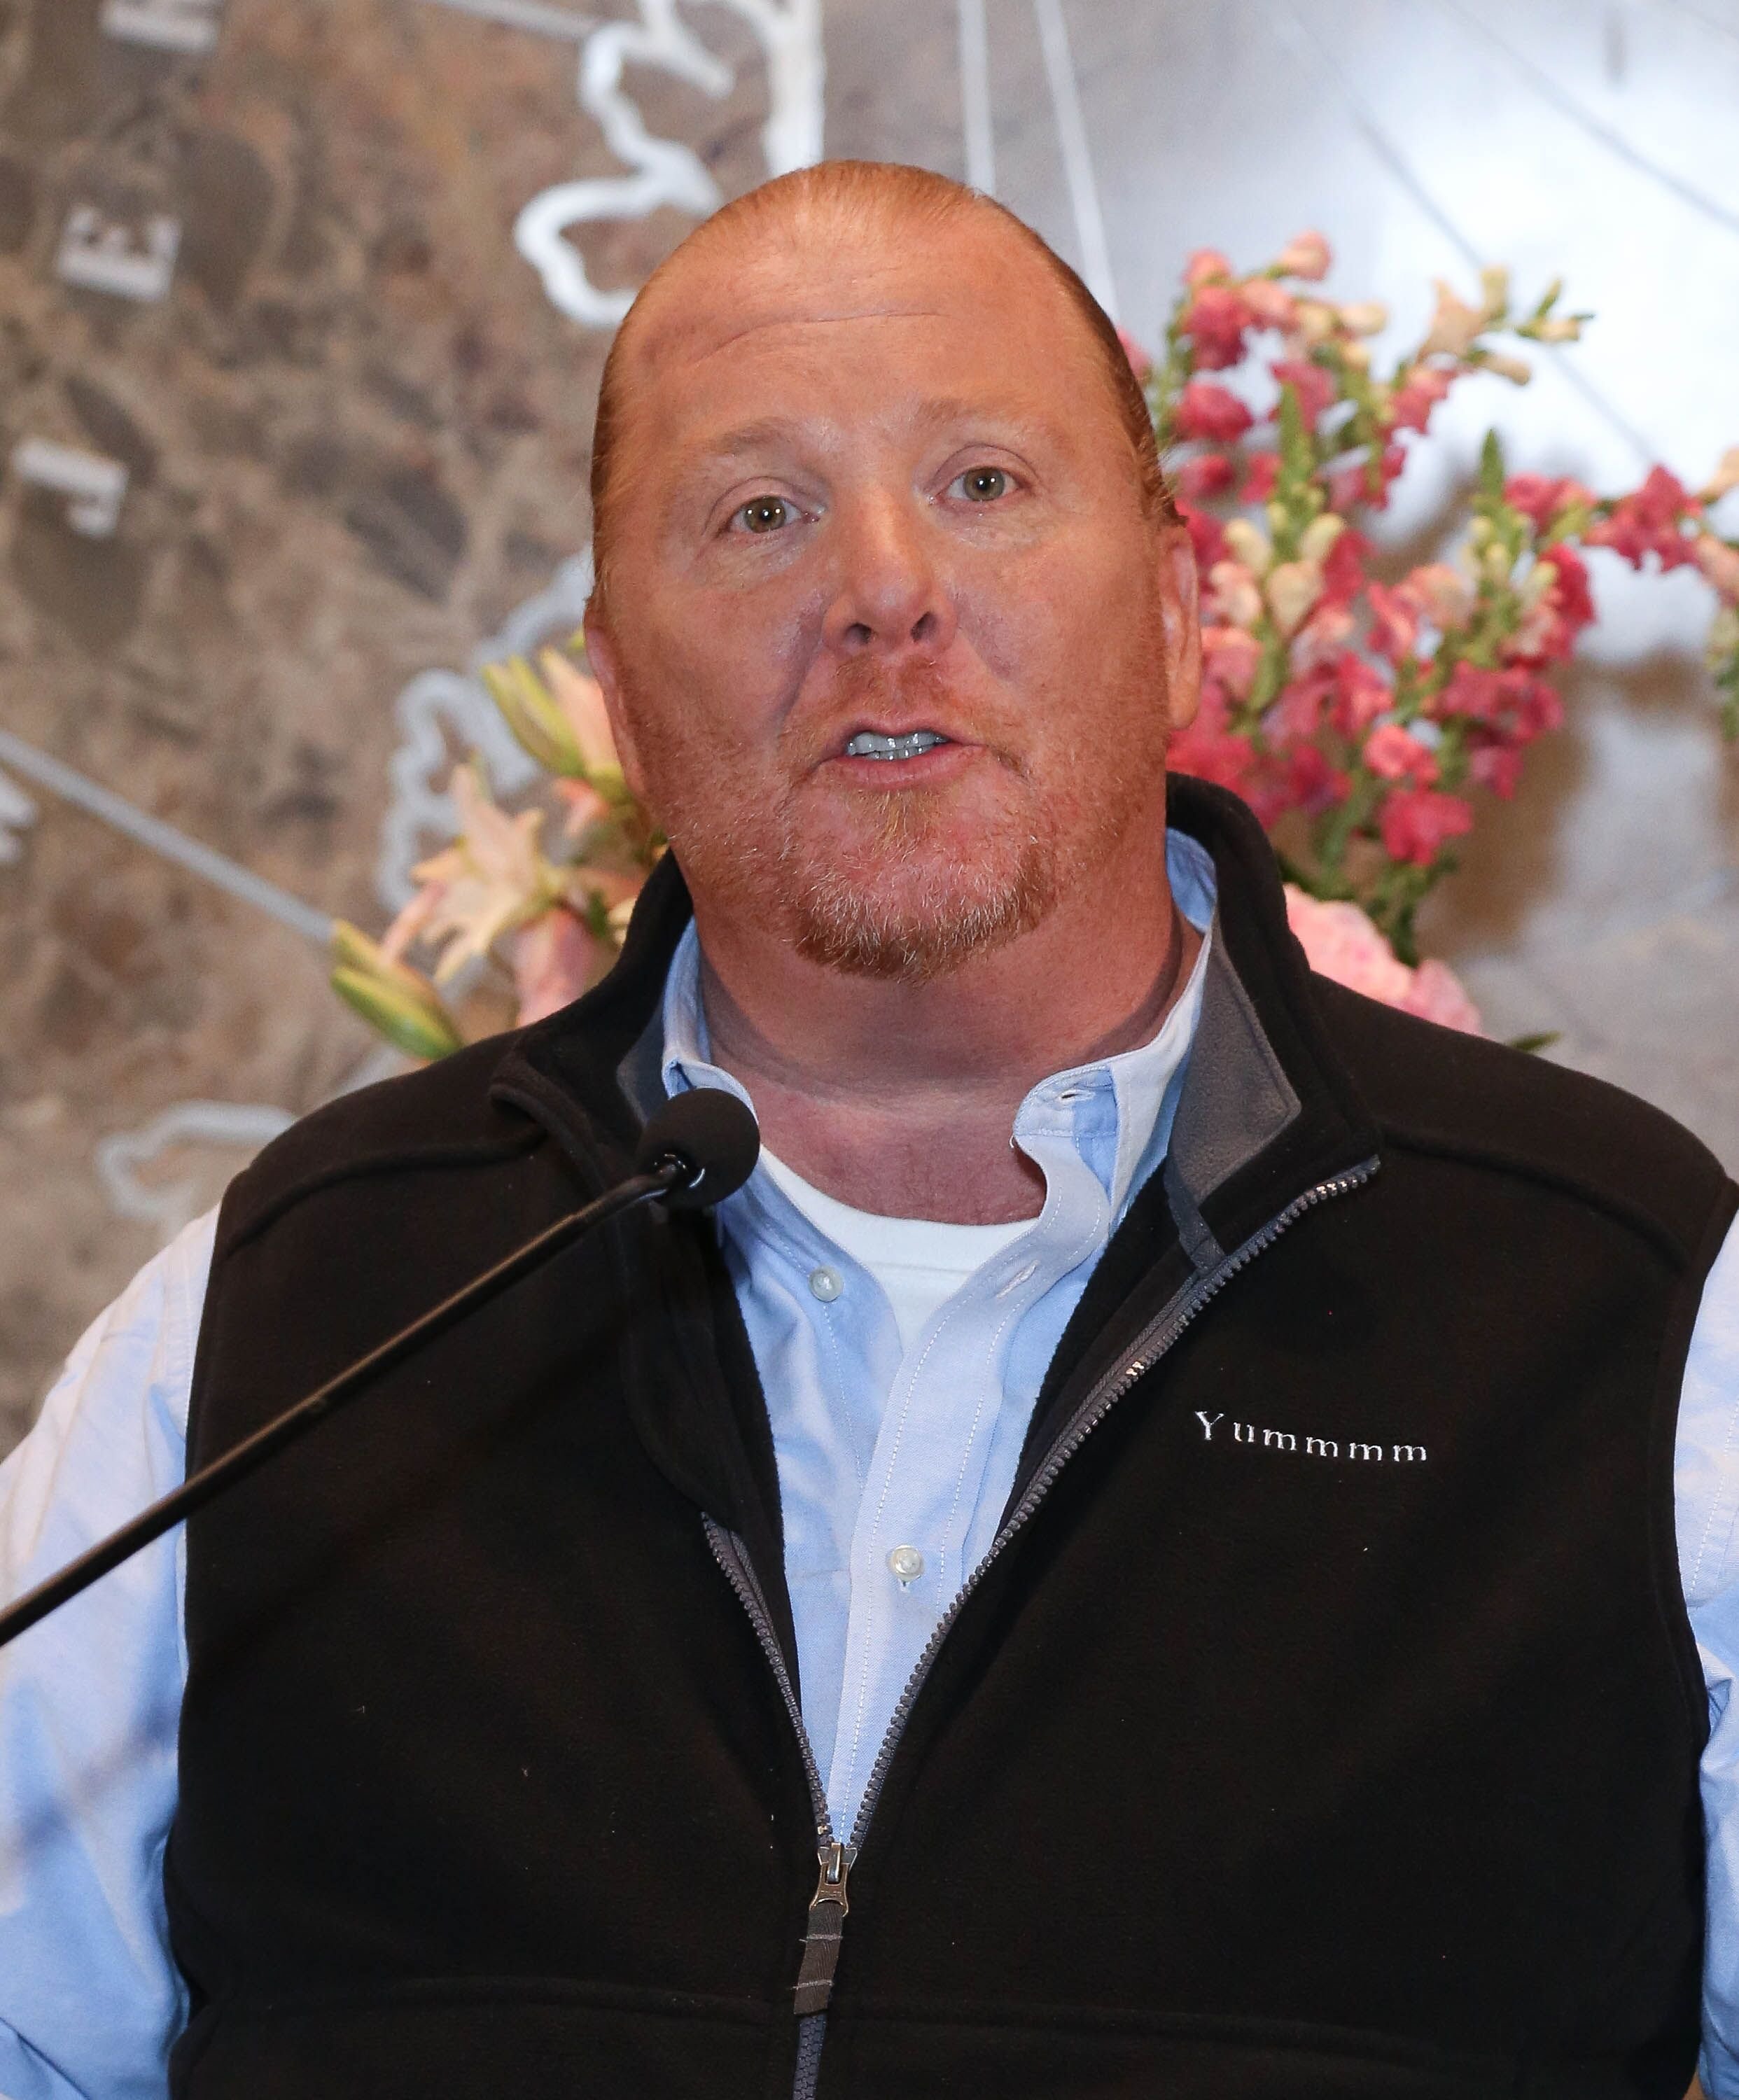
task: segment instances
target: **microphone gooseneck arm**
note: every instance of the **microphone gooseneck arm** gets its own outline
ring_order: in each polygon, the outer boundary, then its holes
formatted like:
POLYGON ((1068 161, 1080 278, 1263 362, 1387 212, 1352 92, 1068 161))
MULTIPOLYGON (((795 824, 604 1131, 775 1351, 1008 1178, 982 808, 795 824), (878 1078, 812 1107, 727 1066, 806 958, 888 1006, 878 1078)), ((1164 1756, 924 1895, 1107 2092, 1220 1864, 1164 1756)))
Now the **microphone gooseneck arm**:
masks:
POLYGON ((759 1148, 753 1114, 731 1096, 709 1090, 678 1096, 649 1122, 637 1157, 641 1171, 555 1223, 365 1354, 0 1612, 0 1648, 260 1467, 360 1392, 373 1379, 506 1289, 577 1238, 611 1219, 657 1197, 673 1207, 695 1207, 720 1200, 748 1177, 759 1148))

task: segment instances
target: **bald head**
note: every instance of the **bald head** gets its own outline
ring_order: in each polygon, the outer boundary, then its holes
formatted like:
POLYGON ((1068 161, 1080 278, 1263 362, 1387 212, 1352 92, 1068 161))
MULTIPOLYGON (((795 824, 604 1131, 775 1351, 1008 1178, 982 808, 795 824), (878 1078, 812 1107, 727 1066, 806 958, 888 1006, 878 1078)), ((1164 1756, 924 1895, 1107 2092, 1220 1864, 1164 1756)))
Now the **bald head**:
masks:
POLYGON ((829 975, 929 982, 1025 938, 1061 910, 1127 917, 1163 898, 1164 740, 1195 706, 1195 571, 1189 536, 1169 523, 1147 409, 1114 330, 1074 276, 1012 216, 957 185, 911 169, 831 163, 766 186, 700 227, 641 293, 610 355, 594 464, 598 578, 585 633, 627 779, 666 836, 688 884, 704 951, 778 976, 796 959, 829 975))
POLYGON ((1127 435, 1144 506, 1154 523, 1176 522, 1156 448, 1148 407, 1113 324, 1080 279, 1032 229, 991 198, 929 170, 898 164, 833 160, 779 177, 728 204, 693 232, 652 275, 629 310, 607 355, 598 406, 590 480, 599 610, 606 599, 628 427, 637 387, 651 373, 700 338, 715 342, 728 335, 739 274, 759 268, 788 269, 807 255, 832 262, 842 253, 864 252, 869 275, 875 249, 893 242, 908 249, 964 233, 978 249, 995 251, 1002 268, 1031 275, 1035 300, 1051 302, 1127 435))

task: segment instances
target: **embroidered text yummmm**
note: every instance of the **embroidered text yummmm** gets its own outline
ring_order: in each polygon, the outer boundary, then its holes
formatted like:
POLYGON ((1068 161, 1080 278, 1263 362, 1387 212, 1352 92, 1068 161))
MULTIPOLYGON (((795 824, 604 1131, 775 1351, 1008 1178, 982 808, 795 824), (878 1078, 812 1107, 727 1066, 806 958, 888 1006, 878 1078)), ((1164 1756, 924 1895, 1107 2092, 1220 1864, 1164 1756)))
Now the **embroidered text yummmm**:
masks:
POLYGON ((1362 1462, 1427 1463, 1427 1447, 1412 1443, 1387 1445, 1360 1440, 1326 1438, 1258 1427, 1196 1410, 1195 1418, 1202 1424, 1205 1441, 1214 1441, 1215 1429, 1224 1423, 1229 1431, 1231 1441, 1269 1449, 1362 1462))

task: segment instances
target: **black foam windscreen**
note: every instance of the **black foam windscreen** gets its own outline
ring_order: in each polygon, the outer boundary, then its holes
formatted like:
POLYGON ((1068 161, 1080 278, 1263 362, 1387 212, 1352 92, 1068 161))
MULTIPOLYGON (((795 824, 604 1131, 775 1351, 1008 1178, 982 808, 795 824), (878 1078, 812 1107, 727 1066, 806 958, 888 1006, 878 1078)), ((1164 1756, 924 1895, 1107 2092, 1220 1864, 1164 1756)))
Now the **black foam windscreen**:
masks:
POLYGON ((678 1160, 686 1171, 660 1199, 674 1209, 710 1207, 735 1192, 752 1174, 760 1150, 759 1129, 753 1112, 734 1095, 717 1088, 694 1088, 673 1096, 648 1120, 636 1151, 636 1166, 640 1173, 655 1172, 667 1162, 678 1160))

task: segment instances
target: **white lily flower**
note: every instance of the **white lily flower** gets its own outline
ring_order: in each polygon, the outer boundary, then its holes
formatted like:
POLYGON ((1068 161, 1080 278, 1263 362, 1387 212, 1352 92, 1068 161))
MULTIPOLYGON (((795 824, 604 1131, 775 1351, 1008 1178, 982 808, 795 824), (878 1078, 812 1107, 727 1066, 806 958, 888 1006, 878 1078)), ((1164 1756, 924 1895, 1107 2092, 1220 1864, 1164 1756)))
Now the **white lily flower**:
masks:
POLYGON ((459 809, 461 833, 453 845, 415 868, 416 879, 435 892, 418 928, 422 938, 432 944, 445 942, 434 973, 437 983, 448 981, 468 960, 485 955, 497 938, 546 908, 554 894, 553 871, 538 848, 543 813, 532 810, 511 816, 490 800, 475 770, 467 765, 455 772, 451 789, 459 809))

